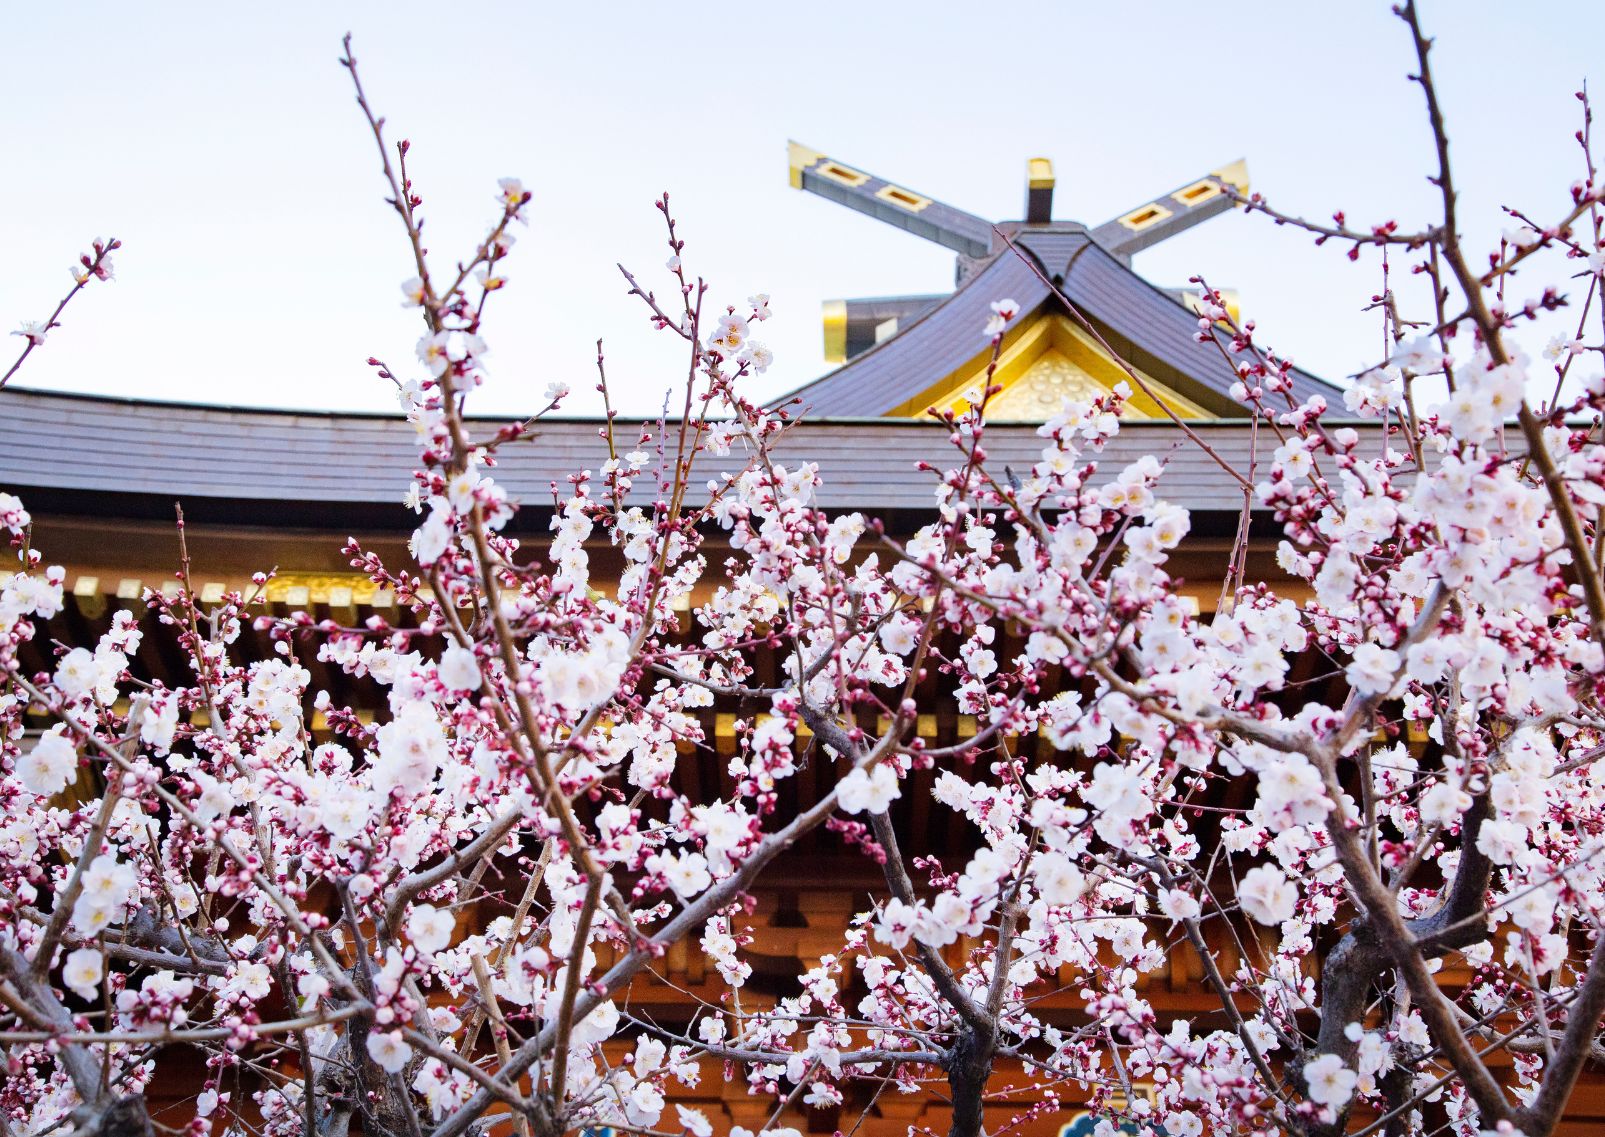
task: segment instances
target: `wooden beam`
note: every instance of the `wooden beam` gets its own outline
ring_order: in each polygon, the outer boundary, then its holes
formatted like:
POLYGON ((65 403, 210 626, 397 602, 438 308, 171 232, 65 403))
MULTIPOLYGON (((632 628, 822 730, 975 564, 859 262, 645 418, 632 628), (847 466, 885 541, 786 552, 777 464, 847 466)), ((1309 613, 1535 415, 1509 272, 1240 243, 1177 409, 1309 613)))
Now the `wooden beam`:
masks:
POLYGON ((1246 163, 1239 160, 1178 187, 1163 195, 1137 205, 1091 231, 1092 238, 1110 253, 1124 259, 1230 209, 1233 201, 1226 191, 1227 186, 1244 193, 1249 185, 1246 163))
POLYGON ((992 223, 908 188, 876 176, 793 141, 788 147, 791 186, 829 199, 972 258, 986 257, 992 250, 992 223))

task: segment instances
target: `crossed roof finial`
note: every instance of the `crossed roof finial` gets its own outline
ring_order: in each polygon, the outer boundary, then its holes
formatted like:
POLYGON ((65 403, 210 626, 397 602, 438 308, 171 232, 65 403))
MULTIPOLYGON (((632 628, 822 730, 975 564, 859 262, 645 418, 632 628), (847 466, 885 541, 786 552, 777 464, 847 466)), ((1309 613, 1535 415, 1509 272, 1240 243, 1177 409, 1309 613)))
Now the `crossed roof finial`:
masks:
MULTIPOLYGON (((925 238, 975 260, 995 252, 992 222, 793 141, 788 146, 791 185, 842 204, 925 238)), ((1089 230, 1093 240, 1121 260, 1231 208, 1232 200, 1224 188, 1248 191, 1247 163, 1238 160, 1146 201, 1089 230)), ((1032 157, 1028 163, 1025 225, 1051 225, 1054 176, 1050 160, 1032 157)))
MULTIPOLYGON (((1053 164, 1043 157, 1028 160, 1024 219, 995 223, 794 141, 789 146, 790 184, 930 240, 958 254, 956 287, 952 293, 834 300, 824 302, 824 356, 838 368, 794 392, 816 415, 918 417, 928 406, 949 405, 986 365, 987 345, 980 333, 996 300, 1015 300, 1020 314, 1011 326, 996 378, 1004 384, 996 413, 1038 413, 1066 383, 1110 387, 1141 370, 1144 395, 1176 412, 1196 417, 1235 417, 1243 411, 1231 392, 1239 377, 1233 360, 1197 345, 1201 301, 1195 289, 1166 289, 1146 281, 1132 269, 1132 255, 1227 210, 1249 186, 1245 162, 1231 163, 1135 205, 1096 227, 1054 217, 1053 164)), ((1296 397, 1338 394, 1330 384, 1294 368, 1288 380, 1296 397)))

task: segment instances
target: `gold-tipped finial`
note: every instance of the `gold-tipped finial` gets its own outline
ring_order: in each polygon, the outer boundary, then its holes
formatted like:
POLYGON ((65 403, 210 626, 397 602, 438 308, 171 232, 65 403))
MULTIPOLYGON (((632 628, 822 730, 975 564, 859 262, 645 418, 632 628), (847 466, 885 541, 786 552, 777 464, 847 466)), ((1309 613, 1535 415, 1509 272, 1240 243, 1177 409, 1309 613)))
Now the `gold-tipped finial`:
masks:
POLYGON ((803 171, 815 165, 825 157, 824 153, 805 146, 793 140, 788 140, 789 181, 792 188, 803 189, 803 171))
POLYGON ((1246 160, 1238 159, 1237 161, 1211 172, 1212 176, 1231 186, 1241 194, 1247 194, 1251 188, 1246 160))
POLYGON ((824 300, 822 304, 824 357, 828 363, 837 364, 845 362, 847 357, 848 309, 845 300, 824 300))
POLYGON ((1028 172, 1026 210, 1026 222, 1036 224, 1045 223, 1051 220, 1055 178, 1051 160, 1044 157, 1036 157, 1028 160, 1028 172))

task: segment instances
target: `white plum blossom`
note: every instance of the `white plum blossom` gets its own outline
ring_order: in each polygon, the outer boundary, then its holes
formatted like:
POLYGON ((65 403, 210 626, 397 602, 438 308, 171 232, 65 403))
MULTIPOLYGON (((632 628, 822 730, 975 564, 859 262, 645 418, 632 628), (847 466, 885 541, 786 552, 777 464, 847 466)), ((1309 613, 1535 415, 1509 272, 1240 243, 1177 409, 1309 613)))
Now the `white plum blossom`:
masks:
POLYGON ((93 1000, 98 997, 104 972, 104 958, 101 952, 91 947, 82 947, 67 954, 62 967, 62 982, 82 999, 93 1000))
POLYGON ((887 901, 882 907, 876 923, 876 939, 899 951, 906 946, 913 932, 919 910, 896 897, 887 901))
POLYGON ((80 891, 74 905, 71 918, 73 927, 84 935, 93 935, 120 920, 137 886, 137 873, 132 865, 118 860, 114 853, 102 853, 89 864, 82 874, 80 891))
POLYGON ((434 564, 446 551, 451 542, 452 532, 449 508, 439 499, 432 499, 430 503, 430 513, 423 523, 415 532, 411 542, 411 550, 418 563, 426 567, 434 564))
POLYGON ((373 1031, 367 1037, 366 1048, 369 1056, 383 1069, 389 1073, 398 1073, 404 1069, 412 1056, 412 1050, 399 1029, 385 1032, 373 1031))
MULTIPOLYGON (((1093 325, 1019 327, 1022 305, 1000 298, 964 329, 964 381, 933 387, 935 422, 874 429, 920 455, 878 516, 868 487, 834 480, 832 460, 868 436, 764 392, 770 295, 727 296, 692 267, 664 196, 669 277, 631 292, 691 374, 666 403, 630 407, 599 371, 601 419, 547 428, 569 385, 487 372, 487 340, 531 190, 503 178, 483 238, 443 261, 419 228, 424 195, 375 114, 416 275, 401 285, 418 356, 392 383, 417 458, 406 481, 407 556, 354 539, 307 561, 350 566, 357 579, 307 588, 299 572, 194 578, 188 560, 98 615, 97 583, 44 560, 54 523, 0 492, 10 560, 0 571, 0 962, 8 989, 6 1109, 30 1135, 100 1125, 92 1084, 134 1107, 160 1072, 150 1039, 197 1073, 195 1126, 295 1137, 312 1118, 465 1133, 502 1125, 525 1092, 541 1128, 737 1137, 795 1107, 849 1130, 866 1104, 920 1128, 935 1122, 893 1098, 980 1103, 980 1120, 952 1109, 955 1137, 1052 1124, 1057 1110, 1092 1108, 1096 1127, 1204 1133, 1356 1131, 1411 1094, 1394 1128, 1505 1133, 1587 1062, 1590 1041, 1557 1029, 1601 978, 1585 947, 1605 889, 1604 598, 1596 576, 1605 514, 1605 393, 1587 320, 1605 255, 1589 219, 1605 193, 1580 179, 1560 210, 1468 255, 1445 226, 1316 229, 1363 262, 1392 247, 1429 288, 1426 311, 1386 282, 1372 306, 1389 344, 1345 386, 1307 376, 1206 284, 1161 375, 1195 378, 1153 389, 1117 334, 1092 352, 1093 325), (988 401, 1070 331, 1087 366, 1032 422, 988 422, 988 401), (1506 1019, 1547 1009, 1557 1030, 1498 1058, 1493 1102, 1464 1074, 1506 1019), (1144 422, 1172 395, 1235 401, 1240 422, 1144 422), (478 390, 501 381, 524 412, 499 427, 477 417, 478 390), (1421 976, 1452 976, 1453 1017, 1418 996, 1421 976), (1516 348, 1559 329, 1535 369, 1516 348)), ((1004 268, 1072 272, 1031 258, 1045 229, 1000 229, 1004 268)), ((100 241, 73 268, 81 283, 110 277, 100 241)), ((331 486, 361 452, 315 455, 331 486)), ((1125 271, 1092 244, 1074 272, 1125 271)), ((25 324, 25 356, 51 329, 25 324)))
POLYGON ((731 313, 719 317, 717 330, 710 340, 710 347, 715 347, 732 356, 738 355, 748 344, 748 334, 749 324, 747 319, 731 313))
POLYGON ((711 1123, 702 1111, 677 1104, 676 1109, 677 1115, 681 1128, 692 1137, 711 1137, 713 1130, 711 1123))
POLYGON ((684 852, 676 855, 658 854, 647 860, 646 867, 651 871, 661 874, 676 894, 682 898, 691 898, 706 890, 712 882, 706 858, 696 852, 684 852))
POLYGON ((438 671, 442 684, 454 691, 477 691, 481 685, 482 679, 478 663, 474 653, 471 649, 453 645, 443 652, 438 665, 438 671))
POLYGON ((24 788, 30 792, 46 798, 61 792, 76 776, 78 757, 77 750, 66 737, 63 728, 55 728, 42 736, 17 763, 16 772, 24 788))
POLYGON ((1188 920, 1195 919, 1202 913, 1202 907, 1196 897, 1180 889, 1170 889, 1160 894, 1158 903, 1163 914, 1173 920, 1188 920))
POLYGON ((1472 806, 1474 800, 1457 781, 1445 780, 1434 785, 1421 796, 1419 810, 1423 821, 1433 825, 1448 826, 1458 823, 1472 806))
POLYGON ((1397 652, 1369 642, 1356 647, 1345 673, 1354 689, 1364 694, 1378 695, 1387 693, 1394 685, 1396 675, 1402 667, 1397 652))
POLYGON ((1049 904, 1059 906, 1072 904, 1086 892, 1088 885, 1085 874, 1061 853, 1049 852, 1038 857, 1035 864, 1035 879, 1039 895, 1049 904))
POLYGON ((420 793, 435 776, 447 752, 447 744, 436 717, 426 704, 408 703, 396 718, 380 727, 377 733, 378 753, 373 776, 374 787, 381 792, 396 790, 409 794, 420 793))
POLYGON ((1001 299, 992 303, 991 308, 992 315, 987 322, 984 329, 984 334, 989 337, 995 336, 1001 333, 1007 325, 1019 313, 1019 305, 1012 299, 1001 299))
POLYGON ((1350 410, 1367 418, 1387 413, 1399 404, 1400 398, 1400 373, 1396 367, 1370 369, 1361 374, 1354 384, 1344 392, 1344 404, 1350 410))
POLYGON ((1276 925, 1291 919, 1297 903, 1298 895, 1297 889, 1281 870, 1273 865, 1259 865, 1245 873, 1238 884, 1237 897, 1245 913, 1259 924, 1276 925))
POLYGON ((1305 1065, 1304 1075, 1311 1100, 1321 1105, 1336 1107, 1344 1105, 1352 1096, 1359 1079, 1356 1072, 1346 1067, 1341 1058, 1334 1054, 1322 1054, 1305 1065))
POLYGON ((430 955, 443 950, 449 946, 455 929, 455 919, 451 911, 424 904, 413 905, 407 921, 408 937, 419 951, 430 955))
POLYGON ((900 796, 900 784, 895 770, 887 763, 879 763, 870 772, 861 767, 855 767, 838 782, 838 800, 842 810, 849 814, 870 813, 884 813, 892 801, 900 796))

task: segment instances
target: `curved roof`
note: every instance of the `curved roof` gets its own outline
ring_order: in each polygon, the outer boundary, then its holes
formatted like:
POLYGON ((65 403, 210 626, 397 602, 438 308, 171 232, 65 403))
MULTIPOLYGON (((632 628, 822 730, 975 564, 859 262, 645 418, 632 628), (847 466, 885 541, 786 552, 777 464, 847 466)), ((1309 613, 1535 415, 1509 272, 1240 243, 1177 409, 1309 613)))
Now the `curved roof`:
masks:
MULTIPOLYGON (((1076 309, 1092 321, 1118 354, 1140 370, 1180 376, 1190 381, 1179 393, 1223 416, 1240 416, 1244 410, 1228 395, 1236 370, 1216 346, 1197 342, 1198 315, 1165 291, 1149 283, 1094 241, 1081 226, 1024 227, 1012 236, 1016 247, 1036 260, 1036 265, 1005 247, 946 298, 885 340, 793 393, 810 413, 826 417, 886 415, 973 359, 987 345, 983 330, 995 300, 1014 299, 1024 317, 1040 307, 1064 311, 1064 303, 1038 275, 1038 265, 1076 309)), ((1340 389, 1297 368, 1292 374, 1295 399, 1337 394, 1340 389)))
MULTIPOLYGON (((171 518, 175 500, 196 518, 243 524, 346 526, 357 521, 402 529, 416 523, 400 502, 417 462, 413 430, 399 415, 297 412, 228 408, 9 389, 0 393, 0 487, 41 508, 88 514, 171 518)), ((915 469, 920 461, 949 466, 955 454, 944 428, 918 420, 806 418, 789 430, 775 451, 781 463, 817 462, 825 483, 818 499, 825 508, 890 513, 931 511, 933 478, 915 469)), ((1128 423, 1108 447, 1100 465, 1109 473, 1149 452, 1168 460, 1164 497, 1196 510, 1238 512, 1240 485, 1168 422, 1128 423)), ((495 477, 540 517, 554 486, 579 469, 597 470, 608 456, 599 420, 564 419, 542 423, 529 441, 503 449, 495 477)), ((994 464, 1024 471, 1039 457, 1043 443, 1031 425, 1000 424, 989 427, 987 449, 994 464)), ((1254 435, 1246 422, 1215 422, 1193 427, 1235 468, 1248 469, 1254 435)), ((733 469, 740 460, 709 458, 701 470, 733 469)), ((632 441, 643 424, 619 420, 616 429, 632 441)), ((503 420, 480 420, 488 437, 503 420)), ((698 476, 692 498, 706 496, 698 476)))
POLYGON ((849 360, 835 370, 793 392, 807 414, 827 417, 850 416, 876 417, 885 415, 966 363, 986 346, 982 330, 991 314, 991 303, 1007 298, 1015 300, 1027 314, 1049 297, 1050 290, 1027 261, 1013 254, 995 258, 971 280, 890 337, 849 360))

